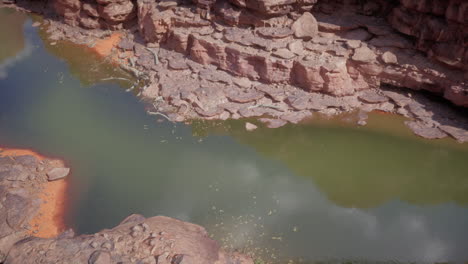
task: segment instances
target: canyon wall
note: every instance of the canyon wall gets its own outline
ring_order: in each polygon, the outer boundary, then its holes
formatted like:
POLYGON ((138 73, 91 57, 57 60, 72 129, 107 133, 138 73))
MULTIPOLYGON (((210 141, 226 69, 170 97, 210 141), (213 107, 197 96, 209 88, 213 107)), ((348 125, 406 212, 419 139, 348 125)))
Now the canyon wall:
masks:
POLYGON ((440 138, 449 135, 461 142, 468 142, 468 122, 465 111, 468 106, 467 21, 467 2, 459 0, 263 0, 54 0, 44 1, 16 0, 18 6, 42 2, 47 19, 49 38, 56 40, 64 39, 91 46, 116 31, 118 44, 108 50, 117 64, 149 82, 142 88, 141 95, 152 103, 150 112, 167 114, 169 120, 178 121, 195 118, 220 119, 269 116, 273 118, 260 118, 271 127, 279 127, 289 122, 296 123, 316 112, 331 115, 357 110, 367 112, 375 110, 400 114, 420 123, 407 125, 417 134, 426 138, 440 138), (423 90, 454 103, 448 104, 419 98, 410 91, 423 90), (401 89, 395 95, 393 88, 401 89))
POLYGON ((236 76, 243 76, 266 83, 288 83, 302 88, 307 91, 317 91, 336 96, 350 95, 360 90, 379 87, 382 83, 418 90, 426 90, 442 95, 457 105, 468 107, 468 51, 467 47, 468 31, 468 2, 460 0, 402 0, 398 1, 356 0, 198 0, 189 1, 113 0, 51 0, 54 8, 67 24, 92 29, 100 28, 114 30, 136 26, 146 42, 159 44, 189 56, 195 61, 204 64, 212 64, 236 76))

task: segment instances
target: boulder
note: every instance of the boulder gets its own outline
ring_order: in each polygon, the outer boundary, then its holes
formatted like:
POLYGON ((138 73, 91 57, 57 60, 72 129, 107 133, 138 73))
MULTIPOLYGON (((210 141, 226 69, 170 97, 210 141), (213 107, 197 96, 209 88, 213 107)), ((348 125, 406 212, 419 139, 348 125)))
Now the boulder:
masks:
POLYGON ((318 25, 317 21, 314 16, 310 13, 306 12, 293 23, 291 28, 294 32, 294 36, 297 38, 301 38, 307 40, 311 39, 318 34, 318 25))
POLYGON ((377 56, 376 55, 371 49, 365 46, 363 46, 361 47, 356 49, 352 58, 355 61, 363 63, 371 63, 375 61, 377 56))
POLYGON ((395 54, 389 51, 385 51, 381 56, 381 58, 384 63, 391 64, 397 64, 398 62, 398 60, 395 54))
POLYGON ((54 168, 47 172, 47 176, 49 181, 53 181, 58 180, 64 178, 68 176, 70 172, 70 168, 54 168))
POLYGON ((108 22, 113 23, 119 23, 123 22, 128 21, 136 17, 136 9, 132 1, 126 1, 122 2, 116 2, 103 6, 99 6, 98 10, 101 17, 108 22))
POLYGON ((252 131, 258 128, 257 126, 251 123, 247 122, 246 121, 245 127, 247 131, 252 131))

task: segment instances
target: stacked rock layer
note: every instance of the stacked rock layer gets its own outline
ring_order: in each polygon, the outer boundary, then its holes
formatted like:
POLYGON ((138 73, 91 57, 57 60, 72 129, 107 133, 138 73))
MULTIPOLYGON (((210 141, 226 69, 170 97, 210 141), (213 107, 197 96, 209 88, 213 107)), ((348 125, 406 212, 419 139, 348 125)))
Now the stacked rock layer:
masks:
POLYGON ((133 0, 52 0, 56 11, 69 25, 79 25, 86 28, 117 29, 138 25, 139 32, 146 42, 159 44, 188 56, 195 61, 204 64, 212 64, 232 74, 267 83, 288 83, 309 91, 317 91, 336 96, 349 95, 361 90, 380 87, 382 83, 418 90, 427 90, 443 96, 457 105, 468 107, 467 65, 468 59, 467 43, 468 35, 468 2, 460 0, 440 1, 412 0, 391 1, 311 0, 302 1, 294 0, 196 0, 192 3, 171 1, 133 0))

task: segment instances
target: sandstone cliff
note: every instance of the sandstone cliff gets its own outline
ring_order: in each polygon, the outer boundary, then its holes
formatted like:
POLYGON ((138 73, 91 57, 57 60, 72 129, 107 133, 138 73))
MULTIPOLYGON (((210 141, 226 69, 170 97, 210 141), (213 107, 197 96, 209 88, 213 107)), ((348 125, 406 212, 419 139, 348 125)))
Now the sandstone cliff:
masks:
POLYGON ((233 74, 260 80, 267 83, 289 82, 307 90, 321 91, 337 96, 351 94, 358 90, 376 87, 384 83, 415 89, 423 89, 440 94, 458 105, 468 106, 466 76, 468 56, 466 41, 468 34, 468 3, 462 0, 440 1, 413 0, 391 1, 297 1, 237 0, 201 1, 195 0, 194 4, 199 8, 195 12, 191 3, 171 1, 92 0, 88 1, 74 0, 52 0, 56 11, 68 24, 91 28, 117 29, 137 23, 141 34, 147 42, 169 43, 168 47, 188 55, 193 59, 204 64, 213 64, 233 74), (224 28, 220 34, 214 31, 220 27, 224 28))
MULTIPOLYGON (((155 101, 155 110, 174 114, 174 120, 196 117, 221 119, 269 115, 281 120, 267 120, 274 127, 290 122, 296 122, 316 111, 331 114, 358 109, 369 111, 376 109, 388 112, 395 112, 414 119, 427 129, 434 129, 438 138, 448 134, 463 142, 468 140, 468 123, 463 113, 438 112, 438 107, 422 104, 416 108, 427 112, 417 111, 387 95, 383 88, 388 86, 419 91, 423 90, 444 98, 461 107, 468 107, 467 18, 468 2, 460 0, 440 1, 418 0, 220 0, 196 0, 192 1, 174 0, 155 1, 149 0, 49 0, 43 4, 52 22, 56 16, 72 28, 84 28, 80 33, 57 26, 49 28, 49 33, 57 39, 63 38, 91 45, 89 39, 103 36, 92 32, 107 30, 124 32, 122 40, 117 48, 119 63, 145 73, 151 83, 142 92, 143 96, 155 101)), ((30 6, 29 0, 18 0, 18 6, 30 6)))

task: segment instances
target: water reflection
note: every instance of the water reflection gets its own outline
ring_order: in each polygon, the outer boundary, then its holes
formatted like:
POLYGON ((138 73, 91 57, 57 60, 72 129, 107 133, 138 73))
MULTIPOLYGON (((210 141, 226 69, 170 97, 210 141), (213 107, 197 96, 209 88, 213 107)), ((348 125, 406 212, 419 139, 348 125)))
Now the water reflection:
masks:
POLYGON ((286 127, 274 130, 262 128, 252 133, 245 132, 244 121, 214 122, 198 122, 194 124, 194 135, 230 135, 243 144, 254 147, 259 154, 281 162, 298 175, 311 178, 327 196, 337 204, 346 207, 370 208, 378 206, 393 199, 400 199, 416 205, 430 205, 449 202, 455 202, 466 206, 468 202, 468 177, 466 173, 468 166, 468 145, 454 144, 452 140, 431 141, 415 138, 398 117, 374 113, 370 117, 370 124, 366 127, 358 127, 344 123, 341 118, 332 120, 320 119, 306 125, 286 127), (391 123, 394 127, 385 127, 385 133, 380 126, 391 123))
MULTIPOLYGON (((75 46, 70 51, 66 43, 58 43, 52 48, 42 41, 29 21, 24 32, 37 48, 29 57, 10 68, 8 77, 0 82, 0 144, 13 147, 34 148, 49 156, 64 157, 73 168, 71 199, 67 222, 79 232, 86 233, 113 226, 130 213, 141 213, 148 216, 162 214, 201 224, 226 245, 251 251, 267 260, 287 261, 336 259, 378 261, 415 261, 426 262, 467 260, 468 222, 466 162, 468 155, 465 147, 454 147, 444 141, 428 143, 412 137, 366 129, 316 122, 312 124, 271 130, 262 128, 252 133, 245 132, 243 121, 222 122, 196 122, 191 126, 156 121, 145 113, 143 106, 134 96, 124 91, 123 83, 92 83, 115 73, 107 67, 96 66, 97 74, 87 71, 102 62, 92 59, 85 63, 74 62, 73 56, 87 52, 75 46)), ((385 124, 394 122, 391 115, 385 124)))
POLYGON ((0 39, 2 40, 0 43, 0 79, 6 78, 7 74, 7 69, 12 66, 18 61, 22 60, 30 54, 32 50, 32 46, 30 42, 25 39, 23 33, 23 25, 26 20, 26 15, 18 13, 11 9, 4 8, 3 9, 0 2, 0 39))

